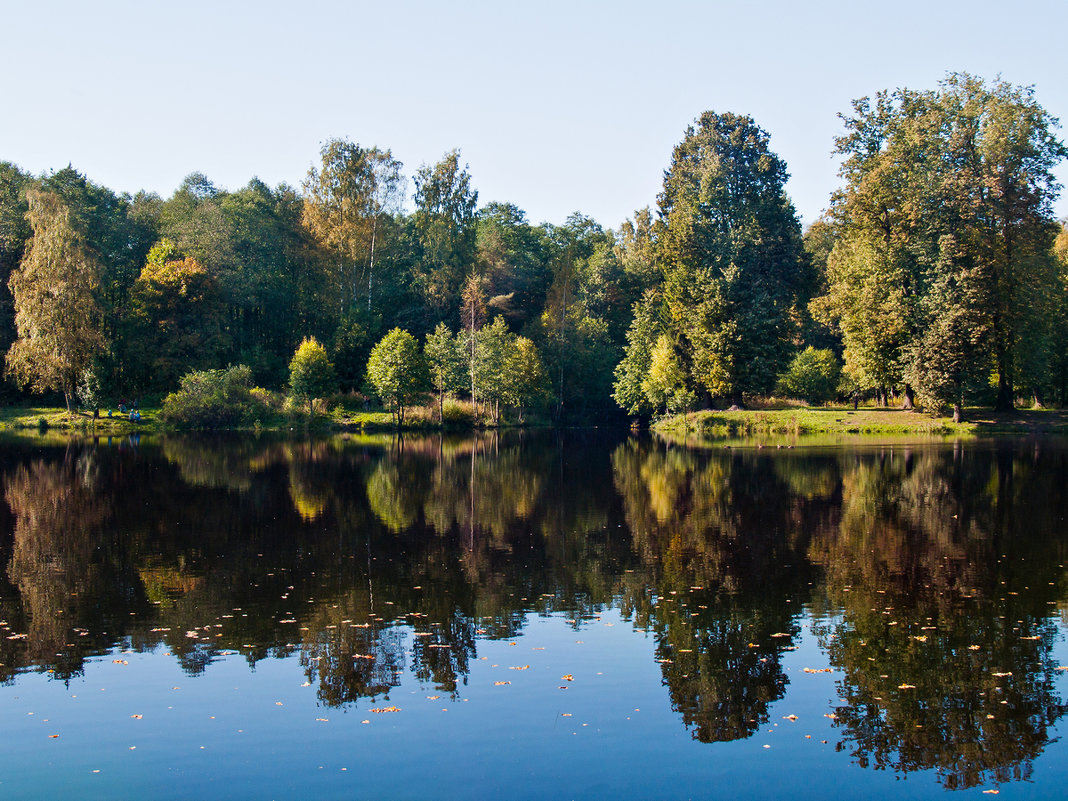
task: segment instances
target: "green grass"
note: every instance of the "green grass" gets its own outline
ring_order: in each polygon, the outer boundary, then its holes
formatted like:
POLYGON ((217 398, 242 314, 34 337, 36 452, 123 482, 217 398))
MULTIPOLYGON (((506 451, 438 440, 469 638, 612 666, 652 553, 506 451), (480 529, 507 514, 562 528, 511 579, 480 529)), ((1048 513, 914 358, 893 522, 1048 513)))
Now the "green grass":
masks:
POLYGON ((122 435, 135 432, 155 431, 158 424, 158 408, 141 408, 142 418, 140 422, 130 422, 128 415, 120 416, 113 410, 114 416, 108 419, 106 410, 102 410, 100 419, 94 419, 91 412, 76 412, 69 416, 65 408, 59 407, 0 407, 0 430, 26 431, 31 430, 46 430, 70 433, 81 433, 111 435, 122 435))
POLYGON ((653 430, 673 438, 724 439, 738 439, 768 437, 855 436, 970 436, 991 433, 1025 434, 1034 433, 1051 433, 1068 434, 1068 412, 1040 410, 995 415, 988 410, 970 409, 965 412, 966 422, 954 423, 950 417, 934 417, 919 412, 894 409, 854 409, 844 408, 793 408, 776 410, 704 411, 669 417, 654 423, 653 430))

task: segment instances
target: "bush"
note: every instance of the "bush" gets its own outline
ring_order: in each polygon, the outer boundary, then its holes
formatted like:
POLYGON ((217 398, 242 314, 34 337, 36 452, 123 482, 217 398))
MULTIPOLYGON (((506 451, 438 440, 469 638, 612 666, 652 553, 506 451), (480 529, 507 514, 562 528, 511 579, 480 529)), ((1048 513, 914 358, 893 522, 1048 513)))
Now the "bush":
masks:
POLYGON ((786 371, 779 378, 776 387, 776 394, 795 398, 801 398, 812 404, 827 402, 836 397, 841 367, 830 349, 818 350, 810 346, 794 357, 786 371))
POLYGON ((446 398, 443 403, 442 416, 444 424, 455 426, 469 426, 473 425, 475 416, 473 404, 469 401, 462 401, 451 398, 446 398))
POLYGON ((289 365, 291 392, 297 400, 308 404, 308 412, 312 411, 313 403, 315 399, 324 397, 336 391, 338 383, 333 366, 328 357, 326 349, 314 338, 305 338, 296 351, 289 365))
POLYGON ((192 371, 181 378, 179 390, 166 396, 163 400, 160 416, 164 423, 185 427, 202 428, 216 428, 249 425, 270 413, 270 407, 265 401, 264 392, 251 387, 252 373, 247 366, 239 365, 222 370, 192 371))

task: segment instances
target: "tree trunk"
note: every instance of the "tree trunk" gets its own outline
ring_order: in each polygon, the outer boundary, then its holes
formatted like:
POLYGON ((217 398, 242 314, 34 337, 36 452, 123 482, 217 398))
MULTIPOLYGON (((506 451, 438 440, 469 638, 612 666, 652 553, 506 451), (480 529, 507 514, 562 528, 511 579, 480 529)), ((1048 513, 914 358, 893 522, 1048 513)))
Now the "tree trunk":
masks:
POLYGON ((372 225, 372 233, 369 264, 368 275, 368 286, 367 309, 370 314, 372 301, 372 289, 374 262, 376 235, 377 224, 378 218, 376 213, 372 225))
POLYGON ((902 410, 914 410, 915 407, 914 402, 914 392, 912 386, 906 383, 903 390, 903 395, 902 410))
POLYGON ((963 415, 962 408, 960 403, 954 403, 953 408, 953 423, 961 423, 963 420, 963 415))

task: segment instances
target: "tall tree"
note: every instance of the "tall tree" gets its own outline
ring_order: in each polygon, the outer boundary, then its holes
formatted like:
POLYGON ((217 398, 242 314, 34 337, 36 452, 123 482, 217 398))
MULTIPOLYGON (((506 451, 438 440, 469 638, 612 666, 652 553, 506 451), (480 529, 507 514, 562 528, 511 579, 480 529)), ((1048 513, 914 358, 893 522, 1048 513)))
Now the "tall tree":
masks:
POLYGON ((27 385, 35 392, 54 390, 63 393, 68 412, 80 378, 94 357, 104 350, 101 309, 95 293, 99 284, 100 265, 62 198, 56 194, 34 189, 27 193, 29 223, 34 233, 20 267, 13 272, 9 284, 13 296, 18 337, 7 353, 7 371, 21 385, 27 385))
POLYGON ((32 184, 32 177, 12 163, 0 161, 0 350, 6 351, 16 336, 13 304, 8 285, 8 281, 13 270, 17 268, 23 257, 26 246, 32 234, 32 230, 26 218, 27 208, 26 191, 32 184))
POLYGON ((682 142, 675 148, 659 199, 663 230, 657 243, 665 274, 665 296, 671 326, 677 335, 693 379, 711 394, 741 405, 744 394, 770 391, 789 356, 804 279, 804 260, 799 219, 785 192, 786 164, 770 150, 768 135, 748 116, 706 112, 688 129, 682 142))
POLYGON ((1056 123, 1034 99, 1033 91, 1000 81, 989 84, 967 74, 950 74, 936 91, 920 92, 903 89, 858 100, 837 144, 845 186, 835 196, 832 212, 839 238, 828 260, 828 293, 822 305, 826 318, 838 324, 843 337, 847 374, 869 380, 904 385, 907 405, 911 398, 911 379, 926 381, 921 393, 933 404, 961 402, 962 396, 946 389, 983 383, 964 376, 953 365, 971 364, 997 377, 996 408, 1011 410, 1016 392, 1044 368, 1024 364, 1024 355, 1040 351, 1042 321, 1049 318, 1049 289, 1056 276, 1049 250, 1055 233, 1051 207, 1058 187, 1051 170, 1068 152, 1052 133, 1056 123))
POLYGON ((414 221, 421 252, 421 261, 417 266, 416 277, 427 304, 440 317, 453 318, 457 311, 457 304, 464 279, 475 267, 477 247, 476 210, 478 194, 472 187, 467 165, 460 166, 460 151, 452 150, 432 167, 425 165, 419 169, 415 177, 415 208, 414 221))
POLYGON ((365 148, 345 140, 335 139, 326 143, 321 150, 322 168, 311 167, 304 183, 305 196, 304 219, 306 226, 338 260, 338 283, 345 299, 345 309, 353 304, 366 285, 368 312, 371 308, 374 283, 375 259, 384 217, 399 210, 403 192, 402 166, 387 149, 365 148))
POLYGON ((131 291, 131 319, 133 335, 127 345, 126 374, 142 390, 173 390, 184 373, 194 369, 202 370, 220 368, 228 345, 225 330, 225 312, 218 283, 214 275, 193 258, 181 256, 169 240, 163 240, 150 251, 146 264, 131 291))

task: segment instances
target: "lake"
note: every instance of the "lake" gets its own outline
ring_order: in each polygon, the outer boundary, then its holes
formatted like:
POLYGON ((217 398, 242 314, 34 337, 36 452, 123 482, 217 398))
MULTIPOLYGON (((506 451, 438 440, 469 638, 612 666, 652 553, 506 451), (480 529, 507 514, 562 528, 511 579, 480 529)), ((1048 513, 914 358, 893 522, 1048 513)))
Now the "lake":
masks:
POLYGON ((1068 442, 1056 439, 851 443, 839 446, 678 448, 654 439, 570 431, 560 435, 253 437, 132 438, 77 442, 24 438, 0 442, 0 794, 5 798, 530 798, 928 798, 999 793, 1012 798, 1066 797, 1068 752, 1061 738, 1068 709, 1068 523, 1068 442))

